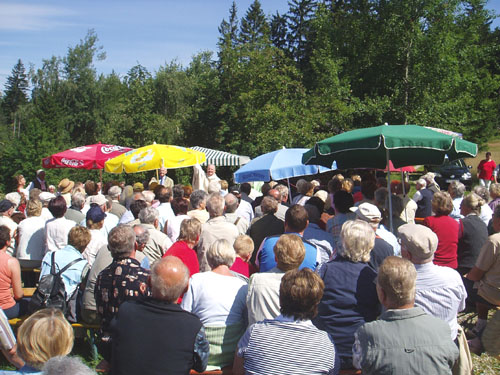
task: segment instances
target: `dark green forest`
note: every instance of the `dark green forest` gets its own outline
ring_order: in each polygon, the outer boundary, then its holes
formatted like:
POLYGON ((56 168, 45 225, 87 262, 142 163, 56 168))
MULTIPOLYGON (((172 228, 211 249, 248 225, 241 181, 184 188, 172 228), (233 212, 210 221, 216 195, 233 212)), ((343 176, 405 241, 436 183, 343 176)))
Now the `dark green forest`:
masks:
MULTIPOLYGON (((158 67, 153 73, 140 65, 133 66, 124 77, 114 74, 98 74, 94 62, 105 58, 105 46, 100 46, 97 34, 92 30, 63 56, 47 57, 41 66, 27 69, 21 60, 14 66, 2 92, 0 120, 0 191, 11 189, 12 176, 22 172, 29 180, 41 165, 41 158, 71 147, 99 142, 134 147, 143 146, 152 142, 190 146, 199 145, 254 157, 282 147, 309 147, 316 141, 347 130, 384 124, 416 124, 447 129, 463 133, 465 139, 483 144, 498 132, 500 75, 500 29, 490 29, 495 14, 485 9, 486 1, 430 0, 290 0, 287 14, 265 15, 258 0, 245 10, 237 9, 235 3, 221 19, 217 51, 200 52, 186 67, 174 62, 158 67)), ((85 179, 97 172, 66 170, 48 170, 48 179, 54 181, 66 175, 85 179)), ((186 172, 177 171, 179 179, 186 172)), ((105 179, 116 178, 105 174, 105 179)))

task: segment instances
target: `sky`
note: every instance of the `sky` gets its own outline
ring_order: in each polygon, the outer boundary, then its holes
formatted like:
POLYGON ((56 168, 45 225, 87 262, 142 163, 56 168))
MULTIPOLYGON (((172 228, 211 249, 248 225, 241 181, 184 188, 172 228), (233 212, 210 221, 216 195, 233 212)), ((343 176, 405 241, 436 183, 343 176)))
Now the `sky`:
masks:
MULTIPOLYGON (((0 0, 0 91, 3 91, 5 82, 17 61, 21 58, 27 70, 32 63, 35 68, 40 68, 43 60, 53 56, 64 57, 69 47, 74 47, 87 33, 89 29, 94 29, 99 39, 98 43, 106 54, 106 60, 94 62, 98 72, 108 74, 114 70, 123 77, 130 68, 140 63, 153 73, 160 67, 175 60, 184 66, 188 65, 194 55, 205 50, 216 52, 219 34, 218 28, 223 18, 227 20, 232 0, 53 0, 0 0)), ((262 7, 266 15, 270 16, 279 11, 281 15, 288 10, 288 0, 261 0, 262 7)), ((253 0, 236 0, 238 18, 243 17, 253 0)), ((487 7, 500 13, 500 0, 490 0, 487 7)), ((493 25, 500 26, 500 20, 496 19, 493 25)))

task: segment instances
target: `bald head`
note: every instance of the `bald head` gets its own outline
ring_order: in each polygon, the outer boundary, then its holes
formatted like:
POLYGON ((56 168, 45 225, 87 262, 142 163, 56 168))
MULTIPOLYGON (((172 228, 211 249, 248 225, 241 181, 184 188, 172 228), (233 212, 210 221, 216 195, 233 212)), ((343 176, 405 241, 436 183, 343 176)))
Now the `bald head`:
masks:
POLYGON ((277 200, 279 202, 281 202, 281 193, 276 189, 270 189, 268 193, 268 196, 270 196, 277 200))
POLYGON ((189 277, 189 271, 182 261, 178 257, 168 256, 155 261, 151 268, 151 287, 153 299, 154 298, 173 303, 187 290, 189 277))
POLYGON ((238 199, 234 194, 230 193, 229 193, 224 197, 225 203, 225 208, 227 213, 233 213, 237 210, 239 203, 238 199))
POLYGON ((209 178, 210 177, 215 174, 216 169, 214 164, 209 164, 207 165, 206 174, 209 178))

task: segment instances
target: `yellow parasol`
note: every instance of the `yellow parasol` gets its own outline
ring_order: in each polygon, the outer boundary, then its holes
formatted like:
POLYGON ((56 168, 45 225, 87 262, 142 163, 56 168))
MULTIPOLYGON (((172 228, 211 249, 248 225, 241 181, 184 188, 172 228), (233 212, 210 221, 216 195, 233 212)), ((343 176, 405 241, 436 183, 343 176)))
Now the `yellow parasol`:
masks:
POLYGON ((170 169, 188 167, 202 163, 207 159, 203 152, 196 151, 191 149, 178 146, 158 144, 150 145, 135 149, 109 160, 105 164, 105 171, 111 173, 121 173, 124 171, 127 173, 133 173, 147 171, 157 169, 164 167, 170 169))

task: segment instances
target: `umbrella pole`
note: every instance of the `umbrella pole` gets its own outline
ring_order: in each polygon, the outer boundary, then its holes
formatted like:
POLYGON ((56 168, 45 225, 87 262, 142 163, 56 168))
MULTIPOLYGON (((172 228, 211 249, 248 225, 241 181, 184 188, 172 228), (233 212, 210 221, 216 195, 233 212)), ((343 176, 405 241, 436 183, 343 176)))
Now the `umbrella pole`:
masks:
POLYGON ((287 178, 288 188, 288 202, 292 203, 291 202, 291 190, 289 178, 287 178))
POLYGON ((102 188, 102 169, 99 169, 100 176, 101 190, 102 188))
POLYGON ((393 225, 392 210, 391 183, 390 164, 390 160, 389 151, 390 150, 386 149, 387 170, 387 184, 389 203, 389 215, 390 215, 389 219, 390 227, 390 231, 393 232, 393 225))
MULTIPOLYGON (((401 181, 402 185, 403 197, 406 198, 405 183, 406 182, 405 180, 406 178, 404 174, 405 172, 404 173, 401 167, 401 181)), ((406 222, 408 222, 408 219, 406 205, 405 205, 404 209, 406 222)))

